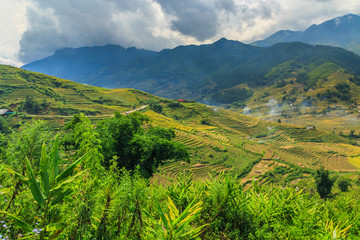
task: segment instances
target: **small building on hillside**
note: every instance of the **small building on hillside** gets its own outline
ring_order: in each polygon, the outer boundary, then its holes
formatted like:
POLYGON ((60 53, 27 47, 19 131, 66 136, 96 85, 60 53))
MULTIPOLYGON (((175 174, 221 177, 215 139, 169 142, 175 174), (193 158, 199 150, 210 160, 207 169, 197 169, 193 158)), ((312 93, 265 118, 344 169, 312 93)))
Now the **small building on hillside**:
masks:
POLYGON ((178 102, 185 102, 185 99, 178 99, 178 102))
POLYGON ((7 115, 15 113, 16 112, 14 112, 9 109, 0 109, 0 116, 7 116, 7 115))

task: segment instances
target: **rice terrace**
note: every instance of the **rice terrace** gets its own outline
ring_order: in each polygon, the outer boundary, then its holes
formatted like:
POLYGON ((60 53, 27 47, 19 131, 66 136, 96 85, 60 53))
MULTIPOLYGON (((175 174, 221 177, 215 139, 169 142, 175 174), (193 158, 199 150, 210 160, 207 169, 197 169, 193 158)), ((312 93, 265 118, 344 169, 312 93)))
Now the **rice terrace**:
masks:
POLYGON ((360 239, 360 15, 360 2, 352 0, 295 2, 274 0, 159 1, 89 0, 85 3, 68 1, 4 0, 0 4, 0 94, 0 240, 29 239, 91 239, 169 240, 232 239, 236 240, 305 239, 360 239))

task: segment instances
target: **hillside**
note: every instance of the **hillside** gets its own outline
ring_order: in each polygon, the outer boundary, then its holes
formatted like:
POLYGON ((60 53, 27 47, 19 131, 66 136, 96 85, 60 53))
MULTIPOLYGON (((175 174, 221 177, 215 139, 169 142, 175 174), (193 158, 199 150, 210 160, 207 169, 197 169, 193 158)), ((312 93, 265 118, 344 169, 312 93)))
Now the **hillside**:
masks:
MULTIPOLYGON (((93 121, 111 117, 114 110, 123 112, 143 106, 140 112, 151 119, 153 125, 174 129, 176 134, 175 140, 185 145, 191 154, 191 163, 171 162, 161 168, 155 177, 164 180, 170 177, 175 177, 184 172, 191 170, 197 178, 206 178, 210 172, 231 172, 239 174, 243 177, 245 182, 252 177, 260 176, 272 169, 264 167, 251 173, 252 166, 264 166, 264 162, 270 164, 285 164, 288 172, 297 172, 301 169, 313 169, 323 165, 329 169, 337 171, 356 171, 360 165, 358 157, 360 148, 353 145, 350 140, 329 132, 292 125, 282 124, 266 121, 218 108, 208 106, 190 101, 180 102, 160 98, 137 90, 125 89, 116 89, 112 90, 89 86, 7 66, 1 66, 0 76, 2 108, 9 107, 13 110, 20 110, 20 114, 12 117, 12 121, 19 123, 27 121, 31 118, 49 120, 49 125, 61 129, 70 119, 73 114, 81 112, 92 116, 93 121), (46 100, 46 108, 40 109, 38 113, 25 113, 30 110, 22 107, 29 98, 41 103, 46 100)), ((290 175, 286 181, 297 179, 306 178, 306 174, 290 175)))
POLYGON ((263 40, 257 41, 251 44, 257 46, 271 46, 276 43, 283 42, 293 42, 298 41, 310 44, 316 44, 336 46, 344 48, 354 52, 360 55, 360 43, 359 39, 360 35, 360 16, 353 14, 350 14, 343 16, 332 19, 318 25, 313 25, 304 31, 298 31, 282 30, 275 33, 263 40))
POLYGON ((180 46, 174 49, 166 50, 156 53, 143 50, 117 48, 122 51, 108 51, 109 46, 91 48, 69 49, 59 51, 54 55, 42 60, 23 66, 24 69, 41 72, 51 75, 67 77, 75 81, 97 86, 113 88, 136 88, 162 97, 173 98, 186 98, 215 105, 232 103, 245 100, 253 95, 253 91, 257 87, 274 85, 279 81, 289 77, 292 72, 303 71, 311 75, 313 71, 325 64, 332 64, 334 67, 321 74, 317 78, 325 77, 340 69, 356 74, 360 74, 360 56, 343 49, 324 46, 313 46, 301 43, 280 43, 268 48, 255 47, 235 41, 221 39, 213 44, 196 46, 180 46), (99 53, 99 58, 92 53, 99 53), (282 67, 286 65, 286 73, 282 67), (247 84, 239 88, 240 84, 247 84), (101 61, 105 57, 106 61, 101 61), (111 59, 115 61, 107 61, 111 59))
POLYGON ((133 107, 142 105, 145 99, 160 99, 147 93, 129 89, 106 89, 77 83, 67 80, 65 80, 8 66, 0 65, 0 103, 3 108, 10 108, 14 110, 18 110, 22 108, 28 96, 35 105, 34 109, 31 108, 34 104, 22 110, 29 113, 45 115, 61 115, 70 116, 74 114, 81 113, 88 115, 111 114, 116 110, 121 112, 129 110, 133 107))

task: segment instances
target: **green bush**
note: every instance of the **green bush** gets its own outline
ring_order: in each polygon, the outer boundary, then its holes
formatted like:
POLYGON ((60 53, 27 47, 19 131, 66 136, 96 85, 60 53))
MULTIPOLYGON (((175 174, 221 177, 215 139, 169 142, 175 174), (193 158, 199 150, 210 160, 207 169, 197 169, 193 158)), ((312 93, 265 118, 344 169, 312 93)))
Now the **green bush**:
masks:
POLYGON ((340 179, 337 184, 339 188, 342 192, 346 192, 348 191, 350 186, 351 186, 351 183, 349 179, 340 179))

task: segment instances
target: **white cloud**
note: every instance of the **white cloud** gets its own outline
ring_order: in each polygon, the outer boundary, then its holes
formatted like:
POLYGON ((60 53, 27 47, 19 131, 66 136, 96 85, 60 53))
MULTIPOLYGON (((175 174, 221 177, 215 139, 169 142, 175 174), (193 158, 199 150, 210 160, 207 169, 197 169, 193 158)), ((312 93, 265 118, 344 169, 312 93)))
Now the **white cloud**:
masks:
POLYGON ((20 48, 19 44, 19 40, 22 34, 26 29, 26 21, 25 12, 27 5, 26 3, 19 0, 1 0, 0 7, 0 63, 5 64, 20 66, 21 64, 18 59, 18 52, 20 48))

